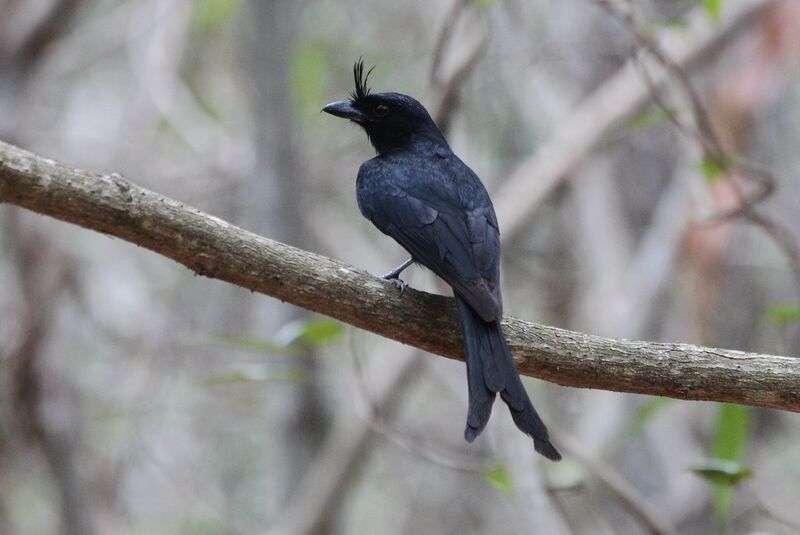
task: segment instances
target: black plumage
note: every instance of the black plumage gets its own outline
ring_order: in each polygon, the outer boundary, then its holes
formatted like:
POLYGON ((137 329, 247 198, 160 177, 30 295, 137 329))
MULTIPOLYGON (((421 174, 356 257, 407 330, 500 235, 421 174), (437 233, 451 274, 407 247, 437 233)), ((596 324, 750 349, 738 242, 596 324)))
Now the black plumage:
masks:
MULTIPOLYGON (((500 244, 498 223, 489 195, 477 175, 455 155, 423 106, 413 98, 399 93, 371 93, 366 82, 371 70, 364 74, 363 61, 354 65, 355 88, 350 99, 329 104, 322 111, 349 119, 363 127, 378 155, 362 164, 357 177, 357 200, 361 213, 383 232, 393 238, 410 253, 413 261, 426 266, 453 288, 464 342, 468 381, 469 405, 465 438, 470 442, 478 436, 488 421, 496 394, 508 405, 516 425, 533 439, 536 450, 553 461, 561 457, 550 442, 547 429, 530 402, 517 371, 499 322, 502 317, 502 302, 499 283, 500 244)), ((402 266, 386 277, 398 279, 402 266)))

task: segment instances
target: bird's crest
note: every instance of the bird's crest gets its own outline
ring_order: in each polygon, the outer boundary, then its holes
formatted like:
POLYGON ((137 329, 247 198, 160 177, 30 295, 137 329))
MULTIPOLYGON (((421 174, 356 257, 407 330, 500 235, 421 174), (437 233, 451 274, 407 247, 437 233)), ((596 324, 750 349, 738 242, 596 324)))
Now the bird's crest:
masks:
POLYGON ((355 86, 355 90, 350 93, 351 99, 352 101, 356 101, 370 95, 370 89, 367 84, 369 76, 375 67, 376 66, 371 67, 364 75, 364 65, 363 58, 359 58, 359 60, 355 62, 353 69, 355 86))

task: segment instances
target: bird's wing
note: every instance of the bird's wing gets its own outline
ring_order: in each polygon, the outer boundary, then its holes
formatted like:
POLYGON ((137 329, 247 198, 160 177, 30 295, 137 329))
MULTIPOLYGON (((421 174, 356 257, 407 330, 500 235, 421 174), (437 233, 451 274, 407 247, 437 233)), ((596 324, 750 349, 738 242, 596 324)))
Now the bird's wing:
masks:
POLYGON ((401 165, 388 165, 384 162, 373 160, 364 165, 359 172, 358 191, 359 204, 363 213, 383 232, 393 238, 408 251, 416 261, 426 266, 452 286, 476 311, 486 321, 498 320, 503 315, 499 286, 499 260, 500 254, 499 233, 495 214, 487 193, 477 177, 465 164, 456 159, 452 161, 405 162, 401 165))

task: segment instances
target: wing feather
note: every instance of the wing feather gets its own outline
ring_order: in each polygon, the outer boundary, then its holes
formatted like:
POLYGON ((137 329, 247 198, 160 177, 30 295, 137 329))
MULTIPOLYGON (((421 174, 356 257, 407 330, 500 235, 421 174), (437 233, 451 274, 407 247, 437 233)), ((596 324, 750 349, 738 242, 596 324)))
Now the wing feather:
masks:
POLYGON ((413 258, 430 269, 454 288, 486 322, 498 319, 502 316, 502 305, 499 289, 499 267, 500 245, 495 214, 487 193, 478 179, 459 159, 460 168, 418 168, 406 162, 403 166, 393 166, 391 180, 386 180, 386 170, 371 160, 360 169, 358 183, 358 199, 362 213, 383 232, 393 238, 410 253, 413 258), (407 175, 416 172, 427 176, 407 175), (402 169, 403 175, 397 176, 398 169, 402 169))

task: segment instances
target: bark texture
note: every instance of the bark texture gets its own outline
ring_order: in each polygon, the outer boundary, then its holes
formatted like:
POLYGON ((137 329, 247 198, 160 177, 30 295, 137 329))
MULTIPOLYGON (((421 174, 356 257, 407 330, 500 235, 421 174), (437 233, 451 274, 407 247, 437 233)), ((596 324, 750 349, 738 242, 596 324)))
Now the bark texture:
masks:
MULTIPOLYGON (((103 175, 76 169, 0 142, 0 202, 8 203, 125 240, 172 259, 200 275, 219 279, 285 301, 401 342, 450 358, 463 359, 453 299, 408 289, 401 296, 392 284, 344 263, 267 239, 128 181, 118 174, 103 175)), ((545 326, 509 317, 502 323, 521 373, 567 386, 602 389, 686 399, 724 401, 800 412, 800 359, 681 344, 617 340, 545 326)))

